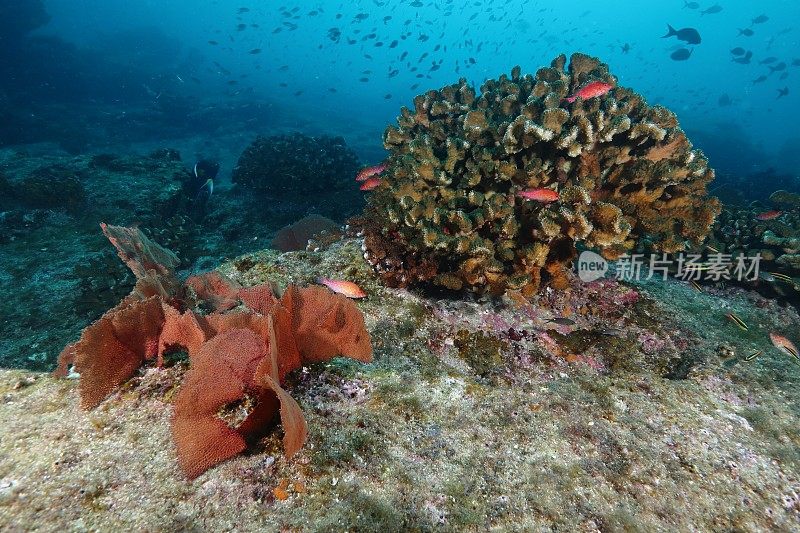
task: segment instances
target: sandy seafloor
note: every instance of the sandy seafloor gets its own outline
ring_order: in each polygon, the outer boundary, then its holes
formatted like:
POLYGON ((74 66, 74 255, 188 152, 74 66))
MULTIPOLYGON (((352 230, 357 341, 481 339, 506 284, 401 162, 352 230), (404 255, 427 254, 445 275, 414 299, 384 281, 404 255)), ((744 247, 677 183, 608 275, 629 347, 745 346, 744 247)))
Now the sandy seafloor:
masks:
POLYGON ((800 527, 800 365, 769 345, 768 333, 775 330, 792 337, 800 321, 795 310, 738 288, 708 288, 699 293, 680 281, 653 281, 631 288, 611 281, 575 286, 569 292, 544 293, 524 310, 506 302, 423 297, 419 292, 382 288, 361 257, 360 242, 353 238, 316 253, 259 253, 221 265, 221 270, 247 285, 267 280, 307 283, 320 275, 356 280, 370 295, 359 303, 374 341, 375 363, 366 365, 341 360, 297 372, 285 387, 303 407, 310 429, 306 447, 289 462, 281 456, 280 428, 250 452, 213 468, 190 483, 178 469, 169 428, 171 403, 185 366, 144 370, 92 412, 77 408, 77 382, 20 370, 0 370, 0 531, 349 531, 444 530, 678 531, 797 531, 800 527), (723 316, 735 311, 750 327, 744 333, 723 316), (559 326, 545 320, 569 312, 576 325, 559 326), (741 359, 757 349, 765 352, 750 363, 741 359))

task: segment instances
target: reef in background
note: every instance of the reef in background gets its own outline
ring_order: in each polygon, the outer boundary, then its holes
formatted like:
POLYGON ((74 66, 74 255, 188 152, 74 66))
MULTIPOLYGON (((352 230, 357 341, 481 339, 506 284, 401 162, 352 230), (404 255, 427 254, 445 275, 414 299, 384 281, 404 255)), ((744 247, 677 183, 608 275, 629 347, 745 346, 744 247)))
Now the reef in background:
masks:
POLYGON ((500 294, 512 288, 531 295, 543 281, 554 287, 566 286, 565 272, 576 255, 576 245, 599 249, 607 258, 615 258, 637 245, 660 251, 675 252, 703 242, 720 208, 717 199, 707 197, 706 187, 714 175, 701 151, 693 150, 672 112, 660 106, 650 107, 639 94, 617 85, 606 64, 584 54, 574 54, 566 71, 566 57, 562 55, 533 75, 522 75, 519 67, 495 80, 486 80, 479 94, 464 81, 415 97, 413 111, 403 107, 397 126, 387 127, 383 143, 390 152, 388 168, 369 202, 362 224, 365 231, 367 257, 391 287, 427 282, 453 290, 463 289, 500 294), (555 194, 555 201, 547 203, 522 199, 519 192, 544 190, 555 194), (594 81, 613 86, 606 94, 579 96, 594 81))

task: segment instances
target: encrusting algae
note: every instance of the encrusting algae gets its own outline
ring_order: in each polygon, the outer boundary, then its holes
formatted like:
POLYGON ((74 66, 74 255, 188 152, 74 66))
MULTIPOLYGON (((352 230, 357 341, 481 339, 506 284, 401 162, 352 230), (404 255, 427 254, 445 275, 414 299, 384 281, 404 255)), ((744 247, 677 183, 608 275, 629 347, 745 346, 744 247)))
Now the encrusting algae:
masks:
POLYGON ((672 112, 660 106, 651 107, 635 92, 621 86, 598 59, 574 53, 567 68, 564 54, 534 75, 522 75, 519 66, 496 80, 486 80, 479 95, 465 80, 415 97, 413 110, 402 108, 397 125, 386 128, 383 144, 390 153, 380 184, 371 195, 364 218, 365 256, 391 287, 430 283, 449 289, 499 294, 513 288, 531 295, 543 281, 556 288, 566 286, 565 271, 576 255, 576 245, 599 249, 606 258, 616 258, 643 241, 653 250, 673 253, 702 243, 720 209, 718 200, 707 196, 706 187, 715 175, 701 151, 693 149, 672 112))

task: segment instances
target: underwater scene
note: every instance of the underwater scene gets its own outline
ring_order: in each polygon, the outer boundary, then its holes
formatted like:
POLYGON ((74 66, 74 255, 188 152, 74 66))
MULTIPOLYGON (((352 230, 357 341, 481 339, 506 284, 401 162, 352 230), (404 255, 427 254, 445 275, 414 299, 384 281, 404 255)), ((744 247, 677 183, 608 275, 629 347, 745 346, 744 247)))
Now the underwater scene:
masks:
POLYGON ((334 0, 255 2, 224 0, 0 0, 0 531, 787 531, 800 531, 800 3, 793 0, 742 1, 334 0))

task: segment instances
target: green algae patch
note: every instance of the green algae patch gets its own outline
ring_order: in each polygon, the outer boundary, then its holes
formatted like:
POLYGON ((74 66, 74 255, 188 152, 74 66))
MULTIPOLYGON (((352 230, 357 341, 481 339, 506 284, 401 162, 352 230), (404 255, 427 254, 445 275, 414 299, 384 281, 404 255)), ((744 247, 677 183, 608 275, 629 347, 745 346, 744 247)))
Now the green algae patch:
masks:
POLYGON ((508 343, 484 332, 473 332, 463 329, 457 332, 454 339, 454 344, 458 352, 459 357, 467 363, 477 376, 484 378, 489 378, 497 374, 504 364, 503 354, 508 350, 508 343))

